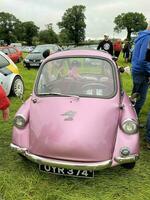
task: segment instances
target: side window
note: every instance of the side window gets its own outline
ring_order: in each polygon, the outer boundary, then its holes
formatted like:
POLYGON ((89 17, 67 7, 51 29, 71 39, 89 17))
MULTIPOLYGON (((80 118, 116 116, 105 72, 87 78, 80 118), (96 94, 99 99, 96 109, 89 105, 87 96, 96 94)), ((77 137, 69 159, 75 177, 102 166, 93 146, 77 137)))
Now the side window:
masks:
POLYGON ((9 48, 10 53, 12 54, 16 53, 16 50, 13 48, 9 48))
POLYGON ((53 46, 53 50, 55 53, 58 49, 56 46, 53 46))
POLYGON ((9 65, 9 63, 6 58, 4 58, 1 54, 0 57, 0 68, 1 68, 5 67, 9 65))
POLYGON ((7 48, 3 48, 5 49, 2 49, 3 53, 5 53, 7 56, 9 54, 9 50, 7 48))

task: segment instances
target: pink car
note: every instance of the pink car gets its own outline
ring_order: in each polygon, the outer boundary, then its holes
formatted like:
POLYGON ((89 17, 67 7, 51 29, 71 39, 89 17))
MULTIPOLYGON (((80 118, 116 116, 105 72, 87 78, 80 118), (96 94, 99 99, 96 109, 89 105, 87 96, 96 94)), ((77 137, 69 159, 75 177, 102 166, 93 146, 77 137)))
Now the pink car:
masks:
POLYGON ((49 56, 41 65, 34 88, 32 96, 21 106, 16 115, 14 121, 13 135, 11 147, 19 153, 23 155, 30 160, 38 164, 41 170, 50 173, 72 176, 93 177, 95 171, 111 167, 118 165, 122 165, 126 168, 133 168, 139 156, 139 144, 138 121, 134 108, 125 92, 122 89, 120 85, 119 71, 111 56, 107 53, 95 50, 69 50, 56 53, 49 56))

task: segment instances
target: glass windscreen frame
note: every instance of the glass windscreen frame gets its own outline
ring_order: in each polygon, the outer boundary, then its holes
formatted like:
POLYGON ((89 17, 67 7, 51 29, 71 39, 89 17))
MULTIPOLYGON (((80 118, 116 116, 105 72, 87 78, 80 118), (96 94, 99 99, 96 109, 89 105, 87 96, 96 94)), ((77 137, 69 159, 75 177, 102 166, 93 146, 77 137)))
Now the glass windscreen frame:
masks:
POLYGON ((57 94, 61 96, 76 95, 74 96, 84 97, 101 98, 105 99, 114 97, 117 92, 117 76, 116 72, 117 72, 115 64, 109 59, 101 57, 79 56, 74 57, 66 57, 54 59, 49 60, 41 66, 37 78, 34 89, 35 94, 38 96, 53 96, 57 94), (56 78, 56 72, 51 72, 51 78, 49 88, 48 90, 41 90, 39 85, 41 80, 41 76, 45 73, 46 74, 43 70, 50 64, 54 64, 54 62, 58 63, 51 67, 49 65, 49 70, 55 67, 61 68, 62 72, 61 76, 56 78), (63 63, 68 62, 63 69, 61 62, 63 61, 63 63), (75 75, 71 71, 73 65, 73 68, 76 64, 74 71, 75 75), (73 89, 65 89, 66 87, 70 88, 69 87, 73 89), (102 67, 104 71, 102 73, 102 67), (79 75, 78 73, 79 70, 79 75))

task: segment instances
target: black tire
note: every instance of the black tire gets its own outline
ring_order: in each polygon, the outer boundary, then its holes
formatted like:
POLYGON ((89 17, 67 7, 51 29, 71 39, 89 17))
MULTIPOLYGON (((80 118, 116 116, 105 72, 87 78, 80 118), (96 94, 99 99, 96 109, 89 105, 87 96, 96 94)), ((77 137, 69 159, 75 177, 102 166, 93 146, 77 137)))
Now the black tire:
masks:
POLYGON ((24 85, 23 81, 20 76, 16 76, 13 81, 11 89, 11 95, 16 96, 18 96, 23 95, 24 91, 24 85))
POLYGON ((133 163, 128 163, 122 164, 122 168, 123 167, 127 169, 133 169, 135 166, 135 162, 131 162, 133 163))
POLYGON ((18 154, 23 160, 27 160, 27 159, 23 154, 19 153, 18 154))

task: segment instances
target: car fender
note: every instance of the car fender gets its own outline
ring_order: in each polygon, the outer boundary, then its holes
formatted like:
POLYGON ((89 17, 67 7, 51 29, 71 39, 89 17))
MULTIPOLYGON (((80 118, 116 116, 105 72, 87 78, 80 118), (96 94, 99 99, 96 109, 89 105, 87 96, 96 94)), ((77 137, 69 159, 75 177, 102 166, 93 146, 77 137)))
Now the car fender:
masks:
POLYGON ((10 94, 13 81, 16 76, 20 76, 21 75, 17 75, 13 73, 7 76, 7 91, 6 92, 8 96, 10 94))
POLYGON ((118 164, 115 160, 115 158, 121 156, 121 149, 125 147, 130 151, 130 155, 139 155, 140 148, 139 147, 139 131, 136 132, 138 133, 132 134, 130 135, 126 133, 122 130, 121 125, 124 120, 131 119, 135 121, 138 125, 138 119, 135 111, 133 108, 133 106, 128 97, 126 94, 124 94, 122 102, 122 108, 120 114, 120 122, 119 122, 117 131, 116 140, 114 148, 113 158, 112 159, 113 161, 112 166, 118 165, 118 164))
POLYGON ((8 96, 10 94, 13 82, 13 81, 15 78, 16 77, 20 77, 22 80, 23 81, 22 77, 18 74, 11 74, 11 75, 8 79, 8 96))
POLYGON ((23 148, 27 148, 28 150, 29 146, 29 136, 30 128, 29 130, 29 125, 28 121, 29 123, 30 108, 31 96, 20 108, 17 112, 15 116, 20 115, 24 117, 26 121, 26 124, 24 128, 20 129, 14 126, 13 129, 13 134, 12 138, 13 144, 17 145, 23 148))

